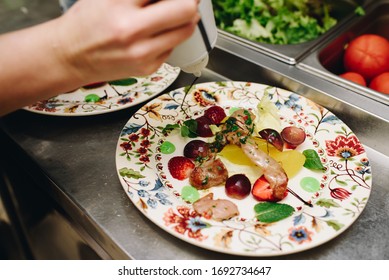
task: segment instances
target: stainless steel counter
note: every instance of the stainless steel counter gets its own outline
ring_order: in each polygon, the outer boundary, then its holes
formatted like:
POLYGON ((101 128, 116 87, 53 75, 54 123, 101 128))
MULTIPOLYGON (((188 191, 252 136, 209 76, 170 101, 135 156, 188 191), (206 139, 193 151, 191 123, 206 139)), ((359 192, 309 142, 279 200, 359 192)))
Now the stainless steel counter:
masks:
MULTIPOLYGON (((178 239, 162 230, 146 218, 128 199, 117 176, 115 165, 115 149, 121 130, 133 113, 139 109, 140 105, 135 107, 107 114, 85 117, 54 117, 36 114, 21 110, 2 118, 0 124, 1 155, 5 162, 11 162, 21 176, 29 175, 39 188, 49 195, 55 202, 74 227, 102 258, 125 259, 233 259, 238 257, 212 252, 192 245, 178 239)), ((368 156, 371 161, 373 176, 373 188, 368 204, 359 218, 351 227, 338 237, 316 248, 296 254, 279 257, 281 259, 389 259, 389 187, 388 178, 389 146, 387 142, 389 135, 389 110, 388 106, 367 97, 345 89, 291 65, 280 62, 221 36, 218 41, 217 48, 213 51, 208 68, 198 82, 228 80, 241 80, 264 83, 279 86, 297 92, 328 108, 344 121, 356 134, 366 148, 368 156)), ((192 76, 182 73, 168 90, 188 85, 193 80, 192 76)))

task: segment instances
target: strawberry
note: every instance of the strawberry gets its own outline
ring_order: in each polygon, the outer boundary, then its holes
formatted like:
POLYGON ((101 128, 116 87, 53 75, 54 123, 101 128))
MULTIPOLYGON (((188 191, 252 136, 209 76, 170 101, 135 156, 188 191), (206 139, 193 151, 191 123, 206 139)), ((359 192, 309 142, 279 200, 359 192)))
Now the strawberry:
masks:
POLYGON ((192 171, 195 167, 194 163, 188 158, 187 158, 183 156, 176 156, 172 158, 171 158, 168 163, 168 167, 169 171, 173 178, 180 180, 183 180, 189 177, 192 171))
MULTIPOLYGON (((274 190, 271 187, 269 183, 264 176, 261 176, 261 177, 257 179, 252 188, 252 194, 254 198, 260 201, 264 201, 275 202, 280 200, 275 197, 273 193, 274 190)), ((284 198, 287 194, 287 191, 285 191, 284 198)))
POLYGON ((204 115, 207 118, 214 124, 220 124, 225 117, 226 117, 226 112, 225 114, 224 109, 219 106, 215 105, 205 110, 204 115))

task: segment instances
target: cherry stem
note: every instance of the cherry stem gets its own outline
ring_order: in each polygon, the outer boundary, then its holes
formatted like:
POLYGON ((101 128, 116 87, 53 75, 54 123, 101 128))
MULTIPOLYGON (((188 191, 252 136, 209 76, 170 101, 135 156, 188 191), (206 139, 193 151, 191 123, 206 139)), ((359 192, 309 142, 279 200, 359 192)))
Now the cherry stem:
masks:
POLYGON ((288 191, 298 199, 306 205, 310 207, 313 207, 312 203, 306 201, 302 198, 299 195, 289 188, 287 188, 288 191))

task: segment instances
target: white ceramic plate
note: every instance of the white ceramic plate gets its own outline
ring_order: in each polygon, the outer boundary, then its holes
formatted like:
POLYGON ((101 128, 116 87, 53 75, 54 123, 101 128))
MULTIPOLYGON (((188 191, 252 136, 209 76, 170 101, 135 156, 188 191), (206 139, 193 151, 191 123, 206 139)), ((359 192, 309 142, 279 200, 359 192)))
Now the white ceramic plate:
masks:
POLYGON ((29 111, 41 114, 61 116, 81 116, 103 114, 127 108, 146 101, 162 92, 174 82, 179 75, 180 69, 164 63, 156 72, 151 75, 143 77, 136 77, 132 78, 132 84, 126 83, 122 80, 122 85, 111 83, 104 83, 100 86, 91 88, 80 88, 72 92, 56 96, 47 100, 40 101, 24 108, 29 111), (96 101, 88 101, 93 98, 96 101))
MULTIPOLYGON (((186 96, 183 88, 172 91, 151 101, 134 114, 122 130, 117 146, 116 155, 116 162, 119 178, 124 189, 129 198, 143 214, 162 229, 179 238, 197 246, 224 253, 249 256, 272 256, 288 254, 313 248, 336 237, 352 225, 366 205, 371 189, 371 169, 364 149, 356 136, 340 119, 324 108, 297 94, 281 89, 265 85, 243 82, 215 82, 196 85, 186 96), (189 116, 195 118, 202 115, 204 110, 214 104, 221 106, 228 113, 231 108, 255 108, 266 90, 278 108, 282 126, 296 125, 306 130, 307 138, 296 150, 315 149, 325 167, 325 171, 312 171, 304 167, 289 181, 288 186, 303 199, 312 203, 313 207, 308 207, 290 193, 280 202, 294 207, 294 212, 291 216, 275 223, 268 224, 257 221, 253 207, 259 202, 250 196, 242 200, 231 199, 226 196, 223 186, 213 187, 208 191, 200 191, 201 196, 213 191, 215 198, 229 199, 238 205, 240 216, 221 222, 202 217, 194 211, 192 205, 181 198, 181 189, 189 184, 188 180, 180 181, 171 177, 167 165, 168 160, 173 156, 182 155, 185 144, 192 139, 182 137, 177 129, 165 136, 161 131, 168 124, 182 123, 189 116), (175 151, 169 154, 161 153, 161 145, 168 141, 174 145, 175 151), (302 182, 307 179, 317 183, 316 187, 308 187, 302 182)), ((245 173, 244 168, 240 170, 229 170, 229 173, 245 173)))

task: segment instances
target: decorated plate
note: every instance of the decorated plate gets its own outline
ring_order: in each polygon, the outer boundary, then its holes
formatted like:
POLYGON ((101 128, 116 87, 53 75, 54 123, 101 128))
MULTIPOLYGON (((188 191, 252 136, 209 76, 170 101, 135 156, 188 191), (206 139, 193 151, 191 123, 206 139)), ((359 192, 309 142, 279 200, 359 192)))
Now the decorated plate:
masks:
POLYGON ((142 77, 131 77, 122 80, 107 82, 101 82, 90 84, 69 93, 60 94, 47 100, 40 101, 24 108, 29 111, 42 114, 64 116, 75 116, 94 115, 112 112, 130 107, 146 101, 162 92, 173 83, 178 76, 180 71, 178 67, 173 67, 167 64, 163 64, 156 72, 151 75, 142 77))
MULTIPOLYGON (((278 88, 260 84, 229 81, 197 84, 188 93, 186 88, 177 89, 152 100, 132 116, 123 129, 117 144, 116 163, 120 181, 128 197, 143 214, 162 229, 179 238, 197 246, 224 253, 249 256, 273 256, 293 253, 313 248, 330 240, 345 231, 359 216, 367 203, 370 193, 372 181, 369 161, 363 146, 348 126, 326 109, 297 94, 278 88), (289 178, 288 187, 290 191, 286 197, 275 204, 284 205, 291 211, 278 221, 262 219, 264 213, 258 207, 262 202, 257 201, 251 194, 243 199, 230 198, 226 194, 224 185, 198 191, 199 198, 213 192, 214 199, 226 199, 233 202, 239 208, 239 215, 223 221, 218 221, 208 216, 197 213, 185 192, 191 187, 188 179, 180 180, 173 178, 167 165, 171 158, 183 155, 184 146, 194 138, 183 137, 180 130, 185 121, 203 116, 205 110, 215 104, 223 108, 227 116, 237 108, 242 108, 254 111, 265 94, 277 106, 281 127, 294 126, 304 129, 307 139, 293 151, 303 154, 305 150, 314 151, 323 168, 319 170, 309 169, 303 166, 294 175, 289 178)), ((236 173, 250 175, 251 184, 256 179, 247 166, 228 163, 224 157, 229 175, 236 173)), ((198 139, 208 142, 214 141, 211 137, 198 139)), ((269 211, 277 213, 278 209, 270 207, 269 211)), ((235 157, 240 158, 243 154, 237 151, 235 157)))

